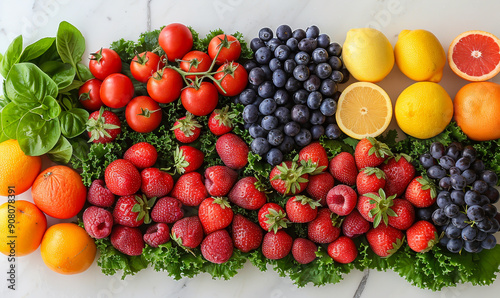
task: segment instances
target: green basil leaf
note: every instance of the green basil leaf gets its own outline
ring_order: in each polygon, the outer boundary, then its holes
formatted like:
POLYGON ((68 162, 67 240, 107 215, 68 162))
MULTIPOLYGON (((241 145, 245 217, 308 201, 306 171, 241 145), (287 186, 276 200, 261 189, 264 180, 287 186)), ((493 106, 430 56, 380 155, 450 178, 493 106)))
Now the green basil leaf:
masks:
POLYGON ((11 102, 4 107, 1 112, 2 116, 2 128, 5 135, 11 139, 17 139, 17 131, 19 123, 23 116, 29 113, 29 109, 24 108, 17 105, 11 102))
POLYGON ((48 121, 43 120, 39 115, 32 113, 27 113, 20 121, 17 131, 17 139, 21 148, 25 154, 32 156, 40 156, 50 151, 55 145, 59 139, 61 132, 59 121, 59 117, 48 121))
POLYGON ((0 65, 3 59, 3 55, 4 54, 0 53, 0 65))
POLYGON ((80 160, 81 161, 85 160, 88 155, 90 151, 90 146, 87 140, 81 137, 76 137, 74 138, 69 140, 73 148, 73 156, 80 160))
POLYGON ((47 37, 39 40, 32 44, 27 46, 22 53, 20 60, 22 62, 26 61, 30 61, 37 58, 42 55, 48 50, 49 50, 53 43, 54 43, 55 39, 54 37, 47 37))
POLYGON ((63 89, 69 86, 73 82, 76 72, 75 68, 73 68, 70 64, 57 61, 49 61, 44 63, 40 66, 41 70, 48 74, 57 85, 59 90, 63 89))
POLYGON ((74 80, 71 84, 64 88, 59 90, 60 95, 61 94, 65 94, 72 90, 79 89, 85 82, 78 80, 74 80))
POLYGON ((57 100, 50 96, 47 96, 41 105, 35 108, 30 110, 31 113, 34 113, 40 115, 44 120, 48 120, 56 118, 60 115, 61 111, 61 108, 57 100))
POLYGON ((90 114, 86 110, 79 108, 74 108, 68 111, 64 111, 61 113, 59 118, 60 120, 61 131, 64 136, 71 139, 79 135, 85 131, 86 127, 86 123, 90 114))
POLYGON ((57 97, 58 91, 56 83, 45 73, 32 63, 20 63, 13 66, 5 81, 5 89, 7 97, 18 105, 26 106, 33 106, 33 103, 42 102, 46 96, 57 97))
POLYGON ((2 115, 0 112, 0 143, 6 140, 10 139, 4 132, 2 122, 2 115))
POLYGON ((87 66, 81 63, 78 63, 77 66, 77 70, 80 75, 82 81, 84 81, 84 82, 93 78, 95 78, 94 77, 87 66))
POLYGON ((57 50, 56 42, 53 42, 49 49, 40 56, 37 58, 30 61, 37 65, 40 65, 47 61, 57 61, 62 62, 61 58, 58 53, 57 50))
POLYGON ((68 22, 64 21, 59 24, 56 41, 57 50, 63 62, 71 64, 72 66, 76 68, 76 64, 81 61, 85 50, 85 40, 83 36, 79 30, 68 22))
POLYGON ((19 62, 19 60, 22 54, 23 49, 23 39, 21 35, 14 39, 3 56, 2 60, 0 62, 0 73, 5 79, 8 75, 10 70, 11 70, 12 66, 19 62))
POLYGON ((73 153, 73 148, 71 144, 66 138, 61 135, 58 141, 54 147, 47 153, 50 159, 54 162, 63 164, 67 164, 70 160, 73 153))

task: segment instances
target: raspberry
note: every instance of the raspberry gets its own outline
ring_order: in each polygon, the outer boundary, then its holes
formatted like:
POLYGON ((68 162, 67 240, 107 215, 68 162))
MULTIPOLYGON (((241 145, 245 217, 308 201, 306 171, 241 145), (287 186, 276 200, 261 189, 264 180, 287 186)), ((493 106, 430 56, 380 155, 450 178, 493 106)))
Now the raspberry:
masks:
POLYGON ((101 239, 106 237, 110 235, 112 230, 113 222, 113 218, 112 213, 100 207, 92 206, 86 209, 83 214, 83 220, 85 229, 90 236, 97 239, 101 239))
POLYGON ((125 254, 130 256, 134 256, 141 255, 144 247, 144 242, 143 237, 140 230, 137 228, 128 227, 120 225, 115 225, 113 228, 110 239, 113 246, 119 251, 125 254))
POLYGON ((146 232, 143 237, 145 243, 152 247, 158 247, 158 246, 167 242, 170 240, 169 229, 168 225, 164 223, 156 223, 152 225, 146 230, 146 232))
POLYGON ((100 207, 111 207, 115 200, 114 194, 108 189, 104 185, 104 181, 100 179, 93 181, 88 191, 87 198, 88 202, 93 205, 100 207))
POLYGON ((173 223, 179 220, 184 217, 184 213, 182 209, 182 203, 178 200, 174 198, 170 197, 163 197, 157 201, 151 212, 151 216, 152 220, 156 222, 167 223, 173 223))

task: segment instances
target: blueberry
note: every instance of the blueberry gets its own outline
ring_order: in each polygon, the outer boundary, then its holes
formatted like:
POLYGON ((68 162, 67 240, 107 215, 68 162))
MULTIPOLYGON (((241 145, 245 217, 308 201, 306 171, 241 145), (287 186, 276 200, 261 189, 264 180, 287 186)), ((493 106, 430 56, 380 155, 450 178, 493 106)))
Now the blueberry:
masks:
POLYGON ((476 172, 471 169, 466 169, 461 175, 464 177, 467 185, 472 185, 473 183, 476 179, 476 172))
POLYGON ((342 132, 338 126, 337 124, 328 124, 325 130, 325 135, 330 139, 336 139, 340 137, 342 133, 342 132))
POLYGON ((320 107, 320 111, 326 116, 331 116, 335 114, 337 107, 337 103, 331 98, 324 98, 322 102, 320 107))
POLYGON ((275 71, 278 69, 282 69, 283 67, 283 62, 281 61, 277 58, 272 58, 270 61, 268 67, 269 65, 270 70, 274 72, 275 71))
POLYGON ((265 44, 263 40, 259 38, 253 38, 250 42, 250 47, 254 53, 256 50, 262 47, 265 47, 265 44))
POLYGON ((485 195, 489 198, 491 203, 494 204, 498 202, 499 200, 499 196, 500 196, 499 192, 496 188, 492 187, 489 187, 487 191, 483 194, 485 195))
POLYGON ((276 69, 273 73, 272 80, 273 84, 277 87, 280 88, 285 86, 288 79, 288 76, 284 70, 280 69, 276 69))
POLYGON ((274 166, 277 165, 281 164, 283 160, 283 155, 281 151, 277 148, 271 148, 267 154, 266 158, 268 163, 274 166))
POLYGON ((274 98, 275 100, 278 105, 285 105, 289 100, 289 95, 287 91, 283 89, 279 89, 275 91, 274 98))
POLYGON ((318 47, 325 48, 325 49, 329 46, 330 42, 330 37, 326 34, 321 34, 317 37, 318 47))
POLYGON ((286 72, 290 74, 293 73, 294 68, 298 65, 297 64, 293 59, 288 59, 283 62, 283 68, 285 71, 286 72))
POLYGON ((260 155, 262 155, 261 156, 265 154, 270 150, 270 146, 268 142, 265 138, 261 137, 257 137, 259 138, 256 138, 251 142, 250 147, 253 153, 260 155))
POLYGON ((333 56, 340 57, 340 56, 342 52, 342 46, 339 44, 335 42, 333 43, 332 43, 327 47, 327 51, 330 56, 333 56))
POLYGON ((298 45, 299 41, 296 38, 292 37, 293 38, 289 38, 286 42, 286 44, 290 49, 292 51, 297 51, 298 49, 298 45))
POLYGON ((259 114, 258 107, 254 105, 247 105, 244 109, 242 113, 243 121, 244 119, 245 123, 253 123, 257 121, 259 116, 259 114))
POLYGON ((261 124, 262 128, 263 128, 268 131, 269 131, 278 127, 279 122, 277 118, 273 116, 266 116, 262 119, 261 124))
POLYGON ((445 153, 445 148, 443 144, 439 142, 433 142, 430 146, 430 152, 431 156, 437 160, 439 160, 445 153))
POLYGON ((448 238, 453 239, 457 239, 461 237, 461 232, 463 231, 452 224, 449 224, 446 228, 445 233, 448 238))
POLYGON ((467 216, 470 220, 475 221, 482 221, 484 218, 485 220, 485 214, 484 210, 481 206, 475 205, 473 206, 469 206, 467 210, 467 216))
POLYGON ((479 205, 480 201, 480 194, 473 190, 469 190, 465 193, 464 198, 465 203, 469 206, 478 205, 479 205))
POLYGON ((449 219, 442 208, 438 208, 433 212, 431 217, 434 224, 438 226, 442 226, 446 225, 449 221, 449 219))
POLYGON ((445 155, 440 158, 439 159, 439 165, 445 169, 448 170, 452 167, 455 166, 455 160, 451 157, 447 155, 445 155))
POLYGON ((255 139, 261 137, 265 137, 267 133, 267 131, 262 128, 259 124, 253 123, 249 128, 248 130, 251 137, 255 139))
POLYGON ((337 85, 333 80, 329 79, 324 79, 326 80, 323 80, 321 85, 320 87, 320 91, 323 95, 328 96, 332 96, 336 93, 337 89, 337 85))
POLYGON ((273 146, 278 146, 282 143, 284 138, 284 132, 278 129, 272 129, 269 133, 267 137, 267 139, 270 145, 273 146))
POLYGON ((284 45, 278 45, 274 51, 274 56, 279 59, 279 60, 284 61, 287 59, 291 52, 290 48, 288 46, 284 45))
POLYGON ((262 65, 261 68, 264 71, 265 77, 266 80, 272 80, 273 71, 272 71, 268 65, 262 65))
POLYGON ((306 33, 305 30, 301 29, 297 29, 292 32, 292 37, 298 39, 296 40, 300 40, 306 37, 306 33))
POLYGON ((317 38, 319 36, 320 32, 319 28, 315 25, 314 25, 307 27, 307 29, 305 30, 306 34, 306 38, 317 38))
POLYGON ((302 88, 302 83, 293 77, 289 77, 285 85, 285 89, 289 92, 294 92, 302 88))
POLYGON ((332 67, 332 70, 335 70, 340 71, 342 69, 343 63, 341 59, 339 57, 335 56, 330 56, 328 60, 328 64, 332 67))
POLYGON ((450 204, 444 208, 444 211, 447 217, 452 218, 459 216, 460 210, 459 206, 456 205, 452 203, 450 204))
POLYGON ((294 60, 295 61, 297 65, 308 65, 311 59, 311 58, 309 54, 303 51, 300 51, 295 55, 294 60))
POLYGON ((292 37, 292 30, 290 26, 288 25, 280 25, 276 30, 276 34, 277 38, 283 41, 285 41, 292 37))
POLYGON ((265 27, 261 29, 260 28, 258 35, 260 39, 264 41, 269 41, 272 37, 273 39, 273 31, 269 28, 265 27))
POLYGON ((319 78, 324 79, 328 78, 332 73, 332 71, 331 66, 327 63, 321 63, 316 66, 315 71, 316 74, 319 78))
POLYGON ((472 185, 472 189, 481 194, 484 194, 488 189, 488 185, 485 181, 481 180, 475 180, 472 185))
POLYGON ((313 61, 317 64, 327 62, 329 57, 327 51, 323 48, 317 48, 312 52, 311 56, 313 61))
POLYGON ((434 158, 429 154, 431 153, 425 153, 421 155, 419 159, 420 162, 425 169, 427 169, 436 164, 436 162, 434 158))
POLYGON ((297 122, 292 121, 285 124, 284 129, 284 133, 289 136, 292 137, 296 136, 300 131, 301 127, 300 126, 297 122))
POLYGON ((299 104, 306 104, 309 94, 310 93, 303 89, 301 89, 293 93, 292 98, 294 103, 299 104))
POLYGON ((291 119, 291 114, 289 109, 285 107, 278 107, 275 112, 274 115, 279 121, 279 122, 284 124, 288 123, 291 119))
POLYGON ((303 83, 303 88, 309 92, 316 91, 320 88, 321 83, 321 79, 317 76, 315 74, 311 74, 307 80, 303 83))
POLYGON ((292 108, 291 113, 291 119, 296 122, 300 124, 304 124, 309 121, 310 114, 309 110, 306 105, 297 104, 292 108))
POLYGON ((452 190, 450 194, 451 201, 455 204, 459 206, 461 206, 465 205, 465 195, 463 191, 459 190, 452 190))
POLYGON ((450 239, 447 244, 446 247, 451 253, 458 253, 462 250, 464 242, 463 240, 459 238, 460 239, 450 239))
POLYGON ((263 115, 271 115, 276 110, 277 106, 277 105, 274 99, 272 98, 267 98, 263 100, 259 106, 259 112, 263 115))
POLYGON ((250 73, 250 70, 256 67, 258 67, 258 65, 256 61, 254 60, 250 60, 244 63, 244 67, 248 74, 249 71, 250 73))
POLYGON ((258 91, 258 95, 263 98, 268 98, 273 96, 275 92, 275 87, 271 81, 266 81, 259 85, 258 91))
POLYGON ((485 240, 484 239, 481 243, 481 247, 485 249, 492 249, 496 247, 497 241, 494 235, 488 235, 485 240))
POLYGON ((481 178, 481 179, 491 186, 493 187, 494 186, 498 183, 498 177, 495 172, 494 172, 490 170, 486 170, 482 173, 481 178))
POLYGON ((313 110, 310 116, 310 120, 309 120, 311 124, 316 125, 322 125, 324 122, 326 118, 319 110, 313 110))
POLYGON ((260 104, 263 100, 263 98, 258 96, 257 96, 255 100, 252 104, 253 105, 254 105, 258 108, 260 104))
POLYGON ((447 174, 445 169, 439 165, 433 165, 435 166, 431 166, 428 170, 427 168, 427 175, 431 178, 435 179, 439 179, 443 178, 447 174))
POLYGON ((240 93, 239 98, 240 103, 246 105, 250 104, 254 102, 257 96, 256 92, 252 89, 245 89, 240 93))
POLYGON ((261 47, 255 51, 254 57, 257 62, 258 63, 262 65, 264 64, 268 64, 269 62, 272 58, 273 54, 271 50, 267 47, 261 47))
POLYGON ((293 137, 286 135, 285 135, 284 139, 279 148, 282 153, 288 153, 292 151, 294 146, 295 146, 295 142, 293 137))
POLYGON ((338 83, 342 83, 344 80, 344 75, 341 71, 335 70, 333 70, 330 76, 330 79, 335 82, 338 83))
POLYGON ((265 74, 261 67, 256 67, 252 69, 251 69, 248 75, 248 79, 250 84, 255 85, 259 85, 263 83, 265 79, 265 74))
POLYGON ((272 39, 267 42, 266 41, 266 46, 273 52, 275 51, 278 46, 283 44, 283 42, 277 38, 272 38, 272 39))
POLYGON ((343 68, 339 71, 341 71, 343 75, 343 79, 340 83, 340 84, 347 83, 345 82, 349 81, 350 75, 349 70, 348 72, 347 68, 343 68))
POLYGON ((302 128, 299 133, 294 137, 295 141, 296 144, 301 147, 304 147, 310 144, 312 140, 312 136, 309 130, 302 128))
POLYGON ((309 77, 310 73, 309 68, 305 65, 298 65, 293 71, 293 75, 295 79, 302 82, 306 81, 309 77))
POLYGON ((298 45, 298 49, 301 51, 304 51, 310 53, 317 47, 317 43, 316 39, 307 37, 299 41, 298 45))
POLYGON ((417 213, 415 214, 417 219, 422 220, 430 221, 432 220, 432 216, 434 209, 430 207, 428 208, 416 208, 415 212, 417 213))
POLYGON ((325 129, 323 126, 319 125, 313 125, 310 130, 312 137, 312 139, 317 140, 323 135, 325 134, 325 129))
POLYGON ((328 125, 329 124, 336 124, 336 120, 334 115, 330 116, 326 116, 325 118, 325 122, 324 123, 328 125))
POLYGON ((323 99, 322 95, 320 92, 316 91, 315 92, 311 92, 308 96, 307 101, 307 106, 311 109, 318 109, 320 106, 323 99))

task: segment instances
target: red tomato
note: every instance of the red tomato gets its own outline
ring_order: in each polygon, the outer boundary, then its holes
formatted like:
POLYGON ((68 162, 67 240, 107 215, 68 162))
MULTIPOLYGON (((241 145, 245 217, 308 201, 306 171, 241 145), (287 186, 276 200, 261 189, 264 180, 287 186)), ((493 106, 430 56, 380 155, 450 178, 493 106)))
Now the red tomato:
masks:
POLYGON ((169 103, 174 101, 179 98, 183 84, 183 80, 180 74, 176 71, 172 69, 168 68, 163 69, 158 71, 148 80, 147 86, 147 90, 150 97, 156 101, 160 103, 169 103))
POLYGON ((89 69, 93 76, 102 81, 111 74, 121 72, 122 64, 121 60, 118 54, 114 50, 106 48, 102 48, 97 52, 91 54, 89 65, 89 69))
POLYGON ((116 73, 108 76, 102 83, 100 91, 100 96, 103 103, 108 107, 117 109, 123 107, 133 98, 134 94, 134 87, 132 81, 126 76, 122 74, 116 73))
POLYGON ((222 47, 216 61, 218 65, 231 61, 236 61, 239 57, 241 53, 241 46, 239 41, 234 36, 221 34, 214 37, 210 42, 208 48, 208 53, 212 60, 216 58, 215 57, 220 48, 222 47), (224 36, 227 36, 227 41, 229 45, 224 46, 224 36))
POLYGON ((158 55, 152 52, 147 51, 139 54, 134 57, 130 65, 130 70, 134 78, 140 82, 146 83, 151 76, 157 71, 162 68, 163 68, 164 64, 158 55))
POLYGON ((182 24, 176 23, 172 23, 163 28, 159 36, 158 41, 160 45, 165 52, 169 61, 174 61, 177 59, 181 59, 186 53, 190 51, 193 45, 193 37, 191 32, 188 27, 182 24))
POLYGON ((100 90, 102 82, 98 79, 93 78, 87 81, 79 88, 79 98, 80 102, 87 110, 91 111, 95 111, 100 109, 103 105, 100 96, 100 90))
POLYGON ((199 88, 189 87, 182 90, 181 96, 181 100, 182 104, 186 110, 196 116, 204 116, 209 114, 214 110, 218 103, 218 93, 216 87, 212 83, 206 82, 202 82, 199 88))
POLYGON ((147 133, 152 131, 157 128, 160 124, 162 119, 162 111, 158 103, 151 98, 147 96, 139 96, 134 98, 128 103, 125 111, 125 115, 128 125, 135 131, 142 133, 147 133))
MULTIPOLYGON (((205 72, 209 70, 212 62, 212 60, 209 55, 201 51, 190 51, 182 58, 182 62, 180 64, 181 69, 187 72, 205 72)), ((194 80, 196 76, 192 75, 188 75, 186 78, 194 80)))
POLYGON ((217 73, 213 76, 217 80, 221 80, 220 84, 224 90, 224 92, 216 83, 215 85, 220 94, 227 96, 235 96, 241 93, 245 88, 247 84, 248 76, 247 72, 243 66, 235 62, 231 62, 224 64, 217 69, 217 73))

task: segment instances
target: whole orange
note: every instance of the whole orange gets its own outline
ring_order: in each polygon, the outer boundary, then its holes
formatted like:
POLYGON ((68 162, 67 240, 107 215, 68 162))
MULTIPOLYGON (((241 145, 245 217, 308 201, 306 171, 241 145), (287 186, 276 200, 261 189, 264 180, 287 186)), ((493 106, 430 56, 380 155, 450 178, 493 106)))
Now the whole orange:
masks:
POLYGON ((474 82, 466 85, 461 88, 455 96, 454 105, 454 118, 458 125, 467 136, 471 139, 478 141, 494 140, 500 138, 500 85, 492 82, 474 82))
POLYGON ((42 172, 36 179, 32 187, 32 196, 35 203, 43 212, 50 216, 60 219, 66 219, 75 216, 84 206, 86 199, 87 190, 83 183, 80 175, 74 170, 66 166, 58 165, 49 168, 42 172))
POLYGON ((23 200, 18 200, 11 202, 6 202, 0 206, 0 252, 6 255, 18 257, 28 255, 37 249, 40 244, 47 227, 47 223, 46 216, 31 202, 23 200))
POLYGON ((41 255, 44 262, 50 269, 61 274, 67 275, 80 273, 88 269, 92 264, 95 258, 96 252, 96 246, 93 239, 89 236, 83 228, 73 223, 59 223, 48 228, 41 242, 41 255))
POLYGON ((0 195, 4 196, 21 194, 29 189, 40 171, 42 162, 40 156, 27 156, 21 149, 17 140, 10 139, 0 143, 0 195), (10 187, 11 191, 9 194, 9 188, 10 187))

